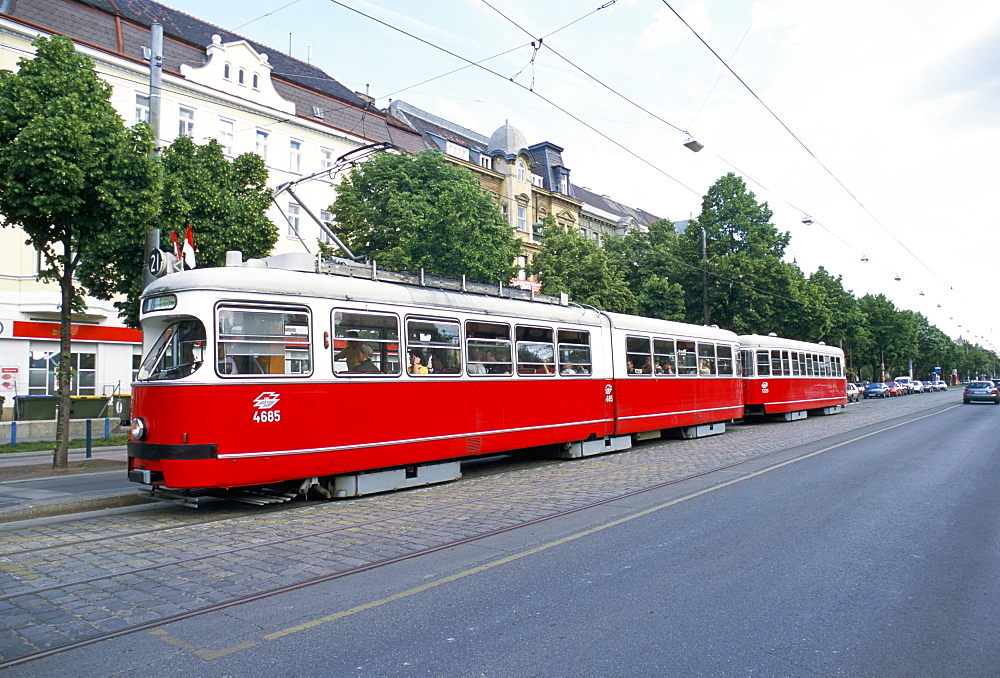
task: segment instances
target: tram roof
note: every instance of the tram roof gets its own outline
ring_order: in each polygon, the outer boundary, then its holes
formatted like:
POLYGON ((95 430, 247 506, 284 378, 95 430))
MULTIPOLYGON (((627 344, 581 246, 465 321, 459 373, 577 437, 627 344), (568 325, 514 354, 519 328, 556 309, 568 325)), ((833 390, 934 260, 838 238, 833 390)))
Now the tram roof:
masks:
MULTIPOLYGON (((224 267, 197 269, 167 275, 154 281, 143 293, 144 298, 167 293, 194 292, 217 293, 218 297, 246 300, 248 296, 261 301, 280 302, 283 298, 290 303, 304 303, 308 298, 396 305, 425 309, 442 309, 489 315, 506 316, 591 325, 601 325, 601 313, 593 309, 572 305, 562 305, 548 297, 546 301, 533 301, 386 281, 264 267, 229 266, 224 267)), ((504 289, 511 294, 523 291, 504 289)))
POLYGON ((773 348, 794 350, 843 355, 843 351, 840 347, 823 344, 807 342, 779 337, 751 334, 753 335, 739 335, 741 346, 749 348, 773 348))

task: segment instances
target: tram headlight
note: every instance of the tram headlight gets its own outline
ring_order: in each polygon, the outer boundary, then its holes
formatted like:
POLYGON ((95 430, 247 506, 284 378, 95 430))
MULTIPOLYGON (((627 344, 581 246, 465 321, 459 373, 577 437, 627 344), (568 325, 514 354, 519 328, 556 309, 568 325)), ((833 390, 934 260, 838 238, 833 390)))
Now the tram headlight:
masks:
POLYGON ((132 419, 130 429, 130 436, 133 441, 143 441, 147 437, 148 429, 146 422, 143 417, 136 417, 132 419))

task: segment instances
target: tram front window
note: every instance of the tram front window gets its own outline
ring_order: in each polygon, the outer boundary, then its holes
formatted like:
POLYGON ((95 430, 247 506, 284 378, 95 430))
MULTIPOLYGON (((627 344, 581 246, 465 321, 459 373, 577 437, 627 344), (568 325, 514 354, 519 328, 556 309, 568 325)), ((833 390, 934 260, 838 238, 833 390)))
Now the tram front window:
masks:
POLYGON ((166 328, 146 356, 138 372, 137 379, 141 381, 167 380, 178 379, 188 376, 202 365, 206 334, 203 324, 197 320, 191 319, 173 323, 166 328))

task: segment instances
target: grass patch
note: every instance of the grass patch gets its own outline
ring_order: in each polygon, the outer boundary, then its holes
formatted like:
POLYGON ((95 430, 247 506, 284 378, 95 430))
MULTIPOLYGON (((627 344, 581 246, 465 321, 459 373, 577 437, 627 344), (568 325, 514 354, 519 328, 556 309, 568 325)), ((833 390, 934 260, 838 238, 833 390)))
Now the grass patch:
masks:
MULTIPOLYGON (((55 440, 21 441, 12 447, 9 443, 0 443, 0 454, 18 452, 55 451, 55 440)), ((98 436, 92 436, 91 447, 94 448, 125 445, 127 441, 127 434, 119 434, 108 437, 98 436)), ((75 438, 70 440, 69 449, 86 449, 86 438, 75 438)))

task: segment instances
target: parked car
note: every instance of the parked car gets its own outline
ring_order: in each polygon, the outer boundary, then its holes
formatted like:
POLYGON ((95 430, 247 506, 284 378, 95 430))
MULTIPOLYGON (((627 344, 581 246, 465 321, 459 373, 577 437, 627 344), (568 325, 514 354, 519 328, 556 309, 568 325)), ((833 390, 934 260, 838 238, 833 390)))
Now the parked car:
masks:
POLYGON ((890 382, 886 382, 885 385, 887 387, 889 396, 898 396, 906 394, 906 390, 904 386, 899 383, 894 381, 890 382))
POLYGON ((902 394, 907 394, 913 392, 913 381, 911 377, 907 376, 899 376, 894 379, 894 381, 902 390, 902 394))
POLYGON ((889 387, 887 384, 879 382, 871 382, 865 386, 864 393, 864 398, 877 398, 875 397, 885 398, 890 396, 889 387))
POLYGON ((971 381, 966 386, 963 395, 963 403, 968 404, 974 402, 992 402, 997 405, 1000 405, 1000 389, 991 381, 984 380, 980 381, 971 381))
POLYGON ((947 391, 948 387, 947 383, 941 380, 936 380, 931 383, 933 391, 947 391))
POLYGON ((918 380, 912 380, 908 383, 910 392, 915 393, 924 393, 924 388, 922 382, 918 380))
POLYGON ((857 402, 862 396, 862 392, 860 388, 854 383, 848 383, 846 387, 847 393, 847 397, 849 402, 857 402))

